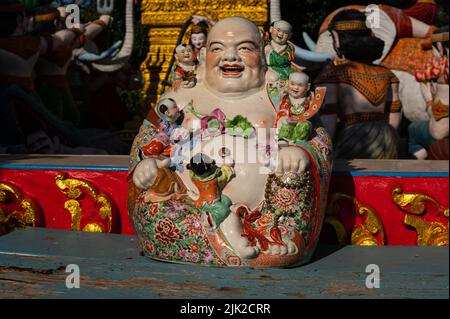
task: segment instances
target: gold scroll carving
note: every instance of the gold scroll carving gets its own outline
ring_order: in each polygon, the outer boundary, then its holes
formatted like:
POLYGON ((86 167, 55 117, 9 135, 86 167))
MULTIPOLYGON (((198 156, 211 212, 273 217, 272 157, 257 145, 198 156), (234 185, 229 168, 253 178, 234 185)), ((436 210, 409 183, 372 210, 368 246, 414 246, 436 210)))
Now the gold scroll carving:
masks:
POLYGON ((70 179, 67 174, 63 173, 55 177, 56 186, 70 199, 65 202, 64 207, 71 215, 71 230, 80 230, 90 232, 102 232, 109 233, 112 229, 112 205, 110 200, 105 194, 99 194, 95 188, 87 182, 75 179, 70 179), (84 193, 89 194, 95 201, 99 208, 99 214, 101 218, 105 223, 106 226, 95 222, 86 224, 81 230, 81 220, 83 213, 80 202, 78 200, 82 197, 84 193))
POLYGON ((377 213, 373 208, 360 204, 357 199, 345 194, 339 193, 333 193, 327 209, 326 216, 324 222, 330 224, 335 230, 339 244, 348 244, 349 240, 344 226, 338 216, 340 208, 339 201, 345 201, 350 202, 356 208, 356 213, 362 217, 363 221, 364 222, 354 227, 351 236, 351 244, 359 246, 376 246, 385 245, 386 243, 385 233, 382 221, 377 213))
POLYGON ((30 199, 24 198, 21 192, 15 187, 11 185, 3 183, 0 183, 0 202, 6 205, 13 202, 17 202, 21 208, 20 210, 15 210, 8 214, 0 208, 0 236, 10 232, 16 228, 20 228, 28 226, 34 227, 36 220, 36 214, 37 208, 34 202, 30 199))
POLYGON ((398 207, 409 214, 405 215, 403 222, 406 225, 413 227, 417 233, 417 246, 448 246, 449 238, 449 225, 448 221, 449 215, 449 208, 444 207, 433 198, 427 195, 416 193, 404 193, 402 188, 398 187, 393 189, 392 194, 392 198, 398 207), (436 209, 438 213, 438 216, 447 218, 446 224, 438 220, 434 221, 427 221, 422 218, 428 211, 427 206, 436 209))

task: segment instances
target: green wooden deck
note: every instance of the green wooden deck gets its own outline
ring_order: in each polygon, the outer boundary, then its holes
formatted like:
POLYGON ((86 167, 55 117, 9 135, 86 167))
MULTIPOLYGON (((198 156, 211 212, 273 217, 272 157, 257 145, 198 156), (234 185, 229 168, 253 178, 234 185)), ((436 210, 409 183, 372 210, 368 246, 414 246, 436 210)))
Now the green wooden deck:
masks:
POLYGON ((257 299, 318 298, 415 298, 426 299, 430 298, 449 299, 449 249, 436 247, 341 247, 319 246, 314 260, 306 266, 289 269, 229 269, 165 263, 154 261, 140 255, 135 236, 97 234, 36 228, 16 231, 0 238, 0 298, 206 298, 257 299), (65 267, 70 264, 79 265, 81 276, 79 289, 67 289, 65 267), (367 277, 366 268, 369 263, 378 265, 381 272, 379 289, 367 289, 365 283, 367 277))

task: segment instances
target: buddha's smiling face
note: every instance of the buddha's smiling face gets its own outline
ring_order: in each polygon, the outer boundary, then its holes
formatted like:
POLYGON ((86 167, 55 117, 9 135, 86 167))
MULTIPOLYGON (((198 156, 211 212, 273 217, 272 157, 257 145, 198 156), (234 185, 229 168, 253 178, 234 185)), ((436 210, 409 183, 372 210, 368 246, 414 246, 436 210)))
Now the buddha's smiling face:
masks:
POLYGON ((261 52, 261 36, 258 28, 251 22, 245 19, 236 17, 222 20, 211 30, 206 47, 203 52, 205 56, 205 81, 210 88, 219 93, 226 94, 236 94, 248 92, 256 88, 260 88, 264 82, 264 70, 261 52))

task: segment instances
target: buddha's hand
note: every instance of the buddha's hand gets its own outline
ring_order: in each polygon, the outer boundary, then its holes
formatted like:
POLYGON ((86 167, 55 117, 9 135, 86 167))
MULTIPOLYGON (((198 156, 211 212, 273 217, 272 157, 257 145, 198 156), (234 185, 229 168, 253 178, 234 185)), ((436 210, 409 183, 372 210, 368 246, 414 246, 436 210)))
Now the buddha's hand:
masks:
POLYGON ((149 189, 154 183, 158 174, 159 168, 169 167, 170 163, 170 159, 162 160, 158 160, 150 158, 143 160, 137 165, 133 175, 133 181, 136 186, 137 187, 143 190, 149 189))
POLYGON ((282 174, 290 172, 297 173, 301 173, 306 171, 310 167, 311 163, 310 159, 306 152, 302 149, 295 147, 281 147, 278 153, 278 160, 276 174, 282 174))

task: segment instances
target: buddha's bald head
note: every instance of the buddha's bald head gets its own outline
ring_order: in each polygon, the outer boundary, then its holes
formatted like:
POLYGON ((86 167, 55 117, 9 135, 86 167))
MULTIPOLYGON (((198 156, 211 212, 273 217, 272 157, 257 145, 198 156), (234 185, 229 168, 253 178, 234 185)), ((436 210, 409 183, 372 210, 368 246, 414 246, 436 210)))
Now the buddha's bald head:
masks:
POLYGON ((234 32, 236 29, 243 32, 247 32, 255 37, 255 40, 261 40, 261 33, 258 27, 254 23, 247 19, 242 17, 228 17, 216 23, 214 27, 210 30, 207 42, 209 44, 212 38, 219 36, 223 36, 223 32, 234 32))
POLYGON ((256 25, 247 19, 240 17, 231 17, 219 21, 211 30, 208 36, 207 44, 202 53, 202 60, 205 61, 205 82, 207 86, 221 94, 239 95, 240 94, 250 93, 264 84, 264 79, 265 71, 263 51, 264 47, 262 35, 260 31, 256 25))

